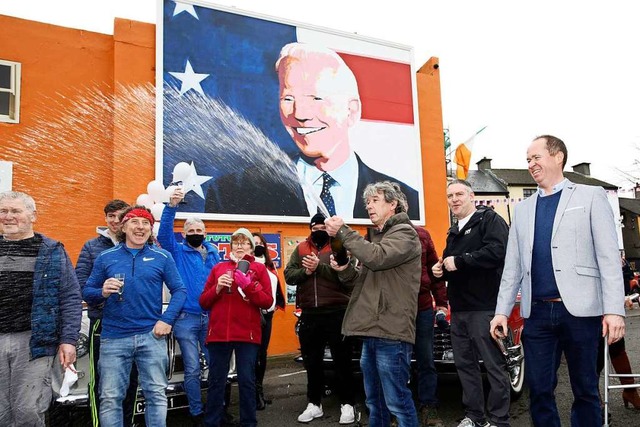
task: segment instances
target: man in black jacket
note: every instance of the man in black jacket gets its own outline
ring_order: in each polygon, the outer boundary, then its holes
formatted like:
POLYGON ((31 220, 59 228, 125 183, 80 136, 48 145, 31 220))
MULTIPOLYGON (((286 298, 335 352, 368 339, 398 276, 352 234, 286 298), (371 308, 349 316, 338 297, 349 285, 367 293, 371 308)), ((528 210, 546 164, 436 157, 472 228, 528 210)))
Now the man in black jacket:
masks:
POLYGON ((463 402, 466 414, 459 427, 494 426, 509 426, 510 383, 505 366, 505 360, 489 333, 489 324, 495 310, 508 239, 508 227, 505 221, 491 209, 484 206, 476 208, 471 184, 463 180, 454 180, 447 186, 447 199, 451 212, 458 222, 449 229, 443 257, 432 267, 435 277, 444 277, 448 282, 448 294, 451 311, 451 338, 455 364, 463 389, 463 402), (488 423, 485 414, 485 404, 479 358, 483 360, 487 373, 490 389, 487 402, 488 423))

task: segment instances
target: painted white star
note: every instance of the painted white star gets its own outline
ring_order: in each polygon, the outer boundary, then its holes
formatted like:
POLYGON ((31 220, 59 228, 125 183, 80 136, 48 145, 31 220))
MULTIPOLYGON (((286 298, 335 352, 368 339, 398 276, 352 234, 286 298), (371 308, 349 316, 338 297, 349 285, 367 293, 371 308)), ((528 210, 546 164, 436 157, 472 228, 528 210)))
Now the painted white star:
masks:
POLYGON ((193 191, 197 194, 203 199, 205 198, 202 188, 202 184, 212 178, 211 176, 198 176, 195 166, 193 162, 191 162, 191 171, 188 177, 184 180, 183 185, 183 189, 185 196, 189 191, 193 191))
POLYGON ((209 74, 203 74, 195 73, 188 59, 183 73, 177 72, 169 72, 172 76, 176 78, 182 82, 180 90, 180 95, 185 94, 188 90, 192 89, 203 95, 205 94, 200 84, 200 82, 209 76, 209 74))
POLYGON ((187 12, 195 18, 199 20, 199 18, 195 10, 193 5, 184 4, 174 0, 175 6, 174 13, 173 11, 173 16, 175 16, 183 12, 187 12))

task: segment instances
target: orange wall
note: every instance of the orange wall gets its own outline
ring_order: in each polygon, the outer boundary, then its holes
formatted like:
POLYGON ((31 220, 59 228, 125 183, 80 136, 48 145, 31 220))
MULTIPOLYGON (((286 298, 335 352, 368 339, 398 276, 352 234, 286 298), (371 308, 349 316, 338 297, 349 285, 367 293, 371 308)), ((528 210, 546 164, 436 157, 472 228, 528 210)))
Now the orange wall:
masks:
MULTIPOLYGON (((155 25, 117 18, 112 36, 54 26, 0 15, 0 58, 23 63, 21 123, 16 125, 0 124, 0 159, 14 161, 14 190, 29 192, 37 200, 39 217, 37 230, 64 242, 74 262, 84 241, 95 236, 95 226, 104 224, 102 209, 106 201, 116 197, 132 202, 145 191, 147 183, 155 178, 155 106, 149 96, 141 97, 145 101, 134 105, 119 104, 117 95, 133 84, 144 85, 148 93, 152 93, 155 82, 155 25), (43 128, 42 123, 52 122, 63 124, 69 122, 69 110, 64 107, 84 86, 96 90, 96 82, 100 82, 99 91, 107 97, 115 96, 115 106, 100 117, 75 114, 74 132, 43 128), (24 144, 24 133, 38 130, 35 144, 24 144), (54 116, 42 115, 41 109, 53 106, 60 107, 54 116), (65 97, 56 96, 61 91, 65 97)), ((419 111, 427 226, 433 237, 438 249, 442 249, 448 221, 445 199, 445 170, 439 72, 428 64, 437 63, 437 58, 432 58, 417 74, 419 111)), ((269 353, 273 355, 295 352, 299 346, 294 331, 293 306, 287 306, 286 312, 276 312, 269 353)), ((241 226, 265 233, 278 233, 282 236, 306 236, 310 229, 304 224, 276 223, 249 223, 206 221, 209 231, 231 232, 241 226)), ((362 233, 365 226, 355 226, 362 233)), ((178 220, 176 230, 183 225, 178 220)))

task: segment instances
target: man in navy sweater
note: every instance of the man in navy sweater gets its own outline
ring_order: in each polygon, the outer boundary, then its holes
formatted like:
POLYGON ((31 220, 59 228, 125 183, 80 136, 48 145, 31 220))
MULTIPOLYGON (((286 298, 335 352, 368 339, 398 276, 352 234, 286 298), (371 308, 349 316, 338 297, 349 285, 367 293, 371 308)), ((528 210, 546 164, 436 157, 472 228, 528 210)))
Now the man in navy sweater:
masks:
POLYGON ((510 231, 504 269, 494 317, 491 323, 491 333, 497 340, 506 327, 508 316, 516 300, 517 293, 521 292, 520 310, 526 321, 522 338, 525 360, 525 374, 528 380, 533 426, 560 427, 560 418, 555 398, 558 370, 563 352, 566 359, 574 400, 571 410, 571 424, 577 426, 602 426, 598 387, 597 356, 600 337, 608 336, 609 345, 624 337, 624 293, 614 215, 603 188, 577 184, 566 179, 563 174, 569 152, 563 141, 551 134, 535 138, 527 150, 528 169, 538 188, 537 192, 516 206, 510 231))
POLYGON ((184 244, 177 242, 174 233, 174 222, 178 204, 185 197, 182 188, 176 188, 170 197, 169 203, 163 211, 157 238, 162 248, 170 252, 176 261, 178 270, 187 290, 187 295, 185 303, 174 326, 174 333, 180 347, 184 365, 184 385, 188 400, 190 413, 195 425, 202 425, 203 411, 200 383, 201 378, 200 365, 200 350, 204 353, 207 363, 209 363, 209 357, 205 342, 209 321, 208 312, 200 307, 199 299, 204 289, 204 284, 211 270, 220 260, 217 248, 212 244, 205 241, 206 231, 203 221, 196 218, 190 218, 185 221, 182 235, 185 240, 184 244))
POLYGON ((166 251, 152 245, 153 215, 143 206, 135 206, 124 211, 121 219, 122 229, 118 234, 119 244, 112 249, 102 252, 95 262, 93 270, 83 290, 83 298, 90 304, 104 304, 102 338, 100 353, 99 368, 102 378, 100 386, 100 423, 106 426, 123 424, 122 403, 129 381, 129 372, 134 361, 139 371, 139 380, 146 402, 145 422, 149 426, 166 427, 167 401, 165 390, 168 384, 166 373, 168 362, 166 337, 170 332, 186 298, 186 292, 172 256, 166 251), (163 284, 167 285, 172 297, 167 308, 163 313, 163 284))

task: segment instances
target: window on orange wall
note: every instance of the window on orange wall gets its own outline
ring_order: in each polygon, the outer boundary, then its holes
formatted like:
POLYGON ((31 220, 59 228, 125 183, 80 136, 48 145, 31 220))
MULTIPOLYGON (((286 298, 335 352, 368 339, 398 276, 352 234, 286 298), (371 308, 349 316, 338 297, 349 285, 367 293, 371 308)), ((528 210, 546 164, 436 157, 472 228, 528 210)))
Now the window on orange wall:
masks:
POLYGON ((8 61, 0 59, 0 122, 11 123, 19 123, 20 101, 21 64, 17 62, 8 61))

